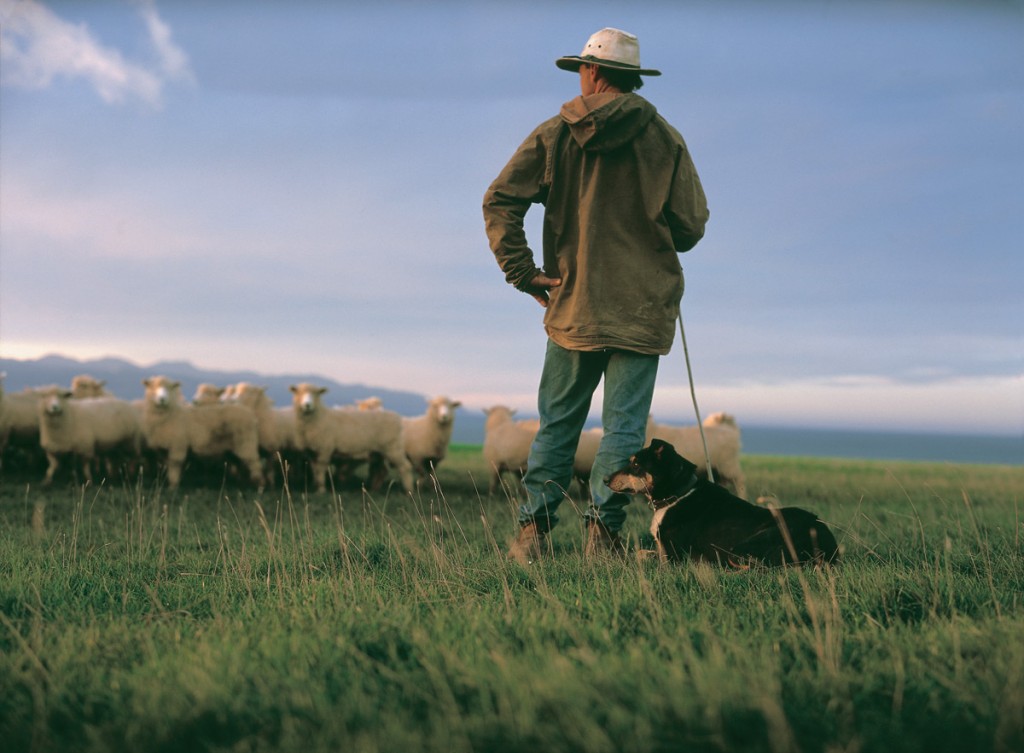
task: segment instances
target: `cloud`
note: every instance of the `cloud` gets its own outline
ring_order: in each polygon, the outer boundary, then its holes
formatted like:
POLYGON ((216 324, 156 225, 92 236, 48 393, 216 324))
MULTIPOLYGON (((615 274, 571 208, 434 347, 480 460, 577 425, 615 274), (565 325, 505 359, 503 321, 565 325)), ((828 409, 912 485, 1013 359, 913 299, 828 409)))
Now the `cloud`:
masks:
POLYGON ((89 83, 106 103, 114 104, 135 98, 153 107, 161 107, 164 85, 170 81, 192 81, 187 55, 173 43, 170 29, 160 18, 153 2, 141 2, 140 10, 156 55, 156 64, 148 66, 127 61, 118 50, 102 45, 84 24, 74 24, 62 19, 36 0, 0 0, 0 58, 3 64, 2 84, 29 89, 47 89, 58 78, 82 79, 89 83))
POLYGON ((143 0, 140 10, 150 34, 151 41, 157 53, 160 69, 169 80, 192 80, 193 76, 187 55, 173 43, 170 27, 160 17, 153 2, 143 0))

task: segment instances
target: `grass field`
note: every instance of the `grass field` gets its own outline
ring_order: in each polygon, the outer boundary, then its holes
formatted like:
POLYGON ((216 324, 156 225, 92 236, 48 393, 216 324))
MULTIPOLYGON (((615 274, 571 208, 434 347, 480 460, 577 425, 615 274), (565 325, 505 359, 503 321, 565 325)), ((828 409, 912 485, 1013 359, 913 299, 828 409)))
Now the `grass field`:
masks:
MULTIPOLYGON (((7 477, 0 486, 0 748, 6 751, 728 751, 1022 751, 1024 742, 1024 469, 1011 467, 746 457, 749 492, 814 510, 835 526, 845 557, 839 569, 736 572, 635 560, 589 562, 581 557, 582 526, 568 501, 553 537, 555 557, 524 570, 502 555, 513 526, 513 493, 487 496, 487 473, 478 447, 457 447, 431 483, 410 499, 395 489, 371 495, 354 488, 322 496, 295 489, 258 494, 227 483, 169 493, 156 484, 38 488, 34 480, 7 477)), ((626 527, 633 541, 646 544, 649 511, 634 503, 626 527)))

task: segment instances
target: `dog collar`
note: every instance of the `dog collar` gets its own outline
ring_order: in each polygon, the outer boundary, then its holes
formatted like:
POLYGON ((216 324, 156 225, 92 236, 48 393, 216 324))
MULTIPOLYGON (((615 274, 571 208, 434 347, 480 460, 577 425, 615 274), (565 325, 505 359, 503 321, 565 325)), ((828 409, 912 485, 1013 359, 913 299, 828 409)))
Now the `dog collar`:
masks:
POLYGON ((682 494, 660 500, 661 504, 655 504, 654 499, 650 500, 652 507, 657 510, 673 505, 686 498, 696 491, 698 480, 697 474, 693 473, 686 486, 682 494))

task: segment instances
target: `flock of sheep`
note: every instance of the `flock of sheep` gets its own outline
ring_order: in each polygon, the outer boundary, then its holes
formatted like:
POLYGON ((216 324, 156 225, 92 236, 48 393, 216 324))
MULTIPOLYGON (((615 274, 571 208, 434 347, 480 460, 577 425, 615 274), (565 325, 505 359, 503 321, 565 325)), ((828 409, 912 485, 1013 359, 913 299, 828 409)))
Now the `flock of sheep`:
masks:
MULTIPOLYGON (((45 453, 48 466, 42 483, 50 484, 65 460, 89 482, 97 471, 108 477, 132 471, 145 462, 156 462, 165 473, 169 489, 178 488, 188 460, 229 460, 259 489, 277 482, 279 473, 308 472, 317 491, 326 491, 329 479, 343 477, 357 464, 367 462, 367 486, 377 489, 393 472, 406 492, 413 492, 417 475, 425 479, 445 457, 451 440, 455 411, 462 403, 442 396, 429 400, 425 414, 408 418, 382 407, 374 397, 350 406, 326 406, 322 398, 327 388, 307 383, 291 386, 292 406, 275 406, 264 388, 245 381, 228 387, 200 384, 191 401, 182 396, 180 382, 159 375, 143 380, 144 397, 130 402, 108 394, 102 381, 81 374, 73 379, 69 389, 55 386, 5 393, 0 382, 0 463, 9 443, 33 447, 45 453)), ((539 421, 513 419, 514 410, 500 405, 487 409, 483 455, 491 473, 490 492, 497 491, 506 472, 521 477, 539 421)), ((732 487, 735 493, 745 497, 744 478, 739 464, 740 432, 732 416, 718 412, 703 422, 716 481, 732 487)), ((671 442, 683 455, 700 460, 704 451, 698 427, 677 427, 654 423, 653 417, 648 424, 647 440, 656 437, 671 442)), ((601 435, 600 428, 582 432, 573 471, 584 495, 601 435)))

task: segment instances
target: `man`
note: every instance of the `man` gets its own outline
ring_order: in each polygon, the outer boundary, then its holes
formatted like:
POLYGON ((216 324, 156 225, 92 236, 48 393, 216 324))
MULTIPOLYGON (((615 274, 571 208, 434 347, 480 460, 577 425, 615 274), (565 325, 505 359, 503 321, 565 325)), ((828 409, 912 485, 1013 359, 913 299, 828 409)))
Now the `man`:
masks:
POLYGON ((624 550, 619 534, 630 498, 610 491, 602 480, 643 446, 660 356, 670 352, 684 283, 677 253, 689 250, 702 238, 708 215, 704 192, 682 137, 635 90, 644 85, 640 76, 658 76, 660 71, 640 67, 638 38, 621 30, 605 28, 591 36, 580 55, 558 58, 557 67, 579 73, 581 95, 563 105, 560 114, 537 126, 484 194, 483 214, 491 248, 509 283, 534 297, 545 308, 544 325, 549 338, 539 390, 540 427, 532 446, 524 481, 528 500, 519 509, 520 528, 508 556, 526 565, 544 554, 546 535, 558 521, 556 511, 570 484, 573 458, 597 386, 604 378, 603 436, 591 474, 591 504, 586 511, 588 556, 624 550), (544 204, 543 266, 538 269, 524 232, 524 216, 533 203, 544 204))

